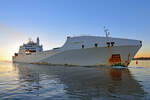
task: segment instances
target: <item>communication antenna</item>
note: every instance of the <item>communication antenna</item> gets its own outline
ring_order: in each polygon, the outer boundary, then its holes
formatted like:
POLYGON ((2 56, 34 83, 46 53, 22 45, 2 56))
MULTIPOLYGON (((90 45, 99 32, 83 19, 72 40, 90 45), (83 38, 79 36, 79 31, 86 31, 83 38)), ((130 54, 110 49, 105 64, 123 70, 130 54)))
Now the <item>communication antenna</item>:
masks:
POLYGON ((107 29, 104 25, 104 32, 106 33, 106 37, 109 37, 110 34, 109 29, 107 29))

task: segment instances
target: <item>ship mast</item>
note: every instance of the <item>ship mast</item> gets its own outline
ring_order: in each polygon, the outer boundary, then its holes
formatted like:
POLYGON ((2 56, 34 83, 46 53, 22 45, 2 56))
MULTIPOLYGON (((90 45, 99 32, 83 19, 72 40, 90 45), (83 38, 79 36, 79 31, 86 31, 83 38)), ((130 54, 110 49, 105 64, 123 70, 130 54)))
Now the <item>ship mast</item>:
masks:
POLYGON ((107 29, 104 25, 104 32, 106 33, 106 37, 109 37, 110 34, 109 29, 107 29))
POLYGON ((39 37, 37 37, 37 45, 41 44, 40 43, 39 37))

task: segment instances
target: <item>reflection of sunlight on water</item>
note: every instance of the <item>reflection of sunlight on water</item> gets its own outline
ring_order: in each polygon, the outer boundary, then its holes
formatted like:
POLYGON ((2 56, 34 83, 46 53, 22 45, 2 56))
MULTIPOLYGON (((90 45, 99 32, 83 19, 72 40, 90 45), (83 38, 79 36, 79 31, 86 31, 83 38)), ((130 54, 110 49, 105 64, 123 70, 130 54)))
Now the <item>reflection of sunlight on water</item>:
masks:
POLYGON ((137 60, 132 60, 129 66, 140 67, 150 67, 150 60, 137 60), (137 64, 136 65, 136 61, 139 63, 137 64))
POLYGON ((13 64, 11 63, 0 62, 0 76, 4 76, 3 77, 7 75, 10 77, 12 77, 19 74, 17 74, 17 69, 11 65, 13 64))
POLYGON ((136 64, 136 60, 135 60, 133 61, 132 61, 130 65, 132 67, 129 68, 132 73, 132 75, 135 79, 139 81, 139 82, 143 87, 143 88, 145 91, 146 92, 149 94, 146 96, 147 100, 150 99, 150 79, 149 81, 150 77, 150 60, 137 60, 138 62, 138 64, 136 64))
POLYGON ((8 63, 0 62, 0 94, 5 94, 12 91, 15 92, 18 87, 19 87, 18 76, 18 72, 16 68, 12 66, 12 63, 8 63))

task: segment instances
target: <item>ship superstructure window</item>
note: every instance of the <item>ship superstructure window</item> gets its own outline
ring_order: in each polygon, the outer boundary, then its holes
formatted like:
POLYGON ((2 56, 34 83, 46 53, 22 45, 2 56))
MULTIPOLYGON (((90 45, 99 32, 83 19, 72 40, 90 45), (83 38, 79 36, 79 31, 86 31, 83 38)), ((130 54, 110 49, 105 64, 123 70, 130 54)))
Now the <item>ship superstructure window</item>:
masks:
POLYGON ((110 47, 110 42, 107 42, 107 47, 110 47))
POLYGON ((111 46, 114 46, 115 42, 111 42, 111 46))
POLYGON ((15 53, 15 56, 18 56, 18 53, 15 53))
POLYGON ((82 48, 84 48, 84 45, 82 45, 82 48))
POLYGON ((139 42, 142 44, 142 41, 139 42))
POLYGON ((97 49, 98 45, 98 44, 96 43, 94 44, 97 49))

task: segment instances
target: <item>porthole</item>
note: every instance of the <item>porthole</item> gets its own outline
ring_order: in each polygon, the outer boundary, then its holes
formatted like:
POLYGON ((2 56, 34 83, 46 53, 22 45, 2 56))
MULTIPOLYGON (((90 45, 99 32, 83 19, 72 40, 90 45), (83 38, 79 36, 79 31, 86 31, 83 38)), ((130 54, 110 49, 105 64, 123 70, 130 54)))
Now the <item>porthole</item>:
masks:
POLYGON ((139 42, 142 44, 142 41, 139 42))
POLYGON ((96 49, 98 46, 98 44, 96 42, 95 45, 96 49))
POLYGON ((84 48, 84 45, 82 45, 82 48, 84 48))

